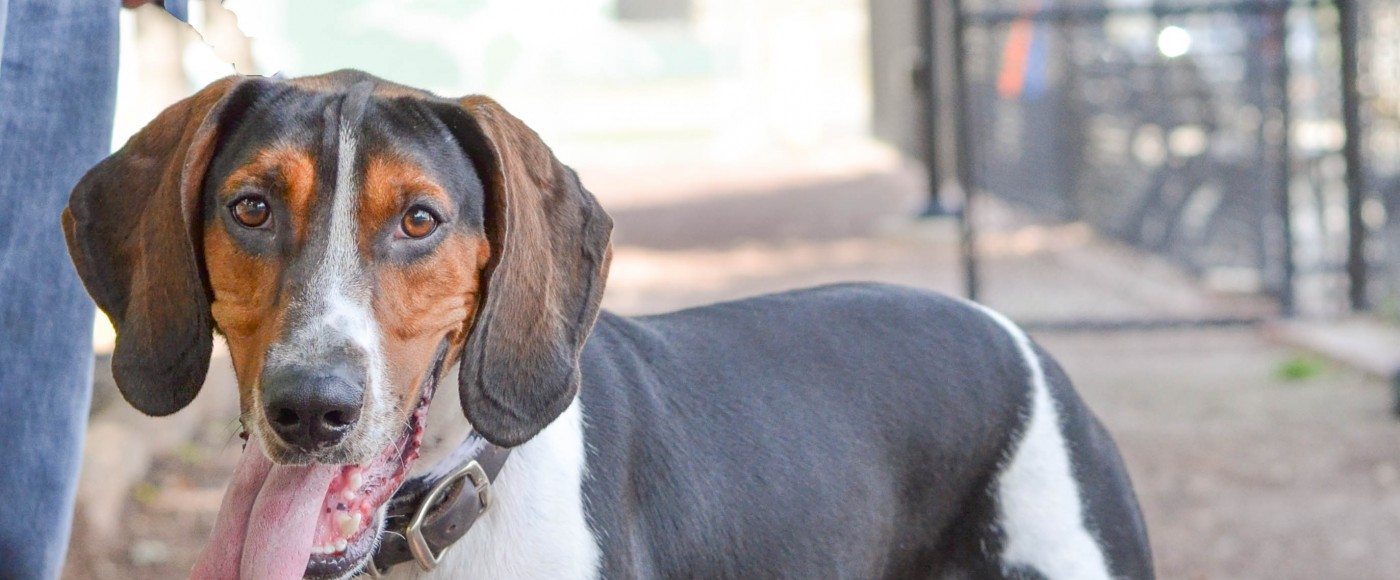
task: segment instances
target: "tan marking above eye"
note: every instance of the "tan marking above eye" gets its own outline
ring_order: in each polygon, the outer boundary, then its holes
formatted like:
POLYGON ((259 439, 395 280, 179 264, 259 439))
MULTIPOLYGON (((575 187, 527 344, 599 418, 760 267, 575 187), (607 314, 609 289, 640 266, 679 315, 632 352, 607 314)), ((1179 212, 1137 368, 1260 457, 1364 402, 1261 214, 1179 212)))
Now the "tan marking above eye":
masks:
MULTIPOLYGON (((236 206, 239 194, 248 191, 277 192, 283 198, 285 214, 278 219, 285 218, 291 227, 295 241, 299 243, 303 240, 307 230, 306 222, 315 196, 315 159, 306 151, 292 147, 284 146, 265 149, 256 153, 250 161, 230 174, 221 187, 223 200, 235 200, 230 209, 239 223, 251 228, 238 212, 255 209, 250 207, 242 210, 236 206)), ((246 196, 260 198, 267 202, 263 196, 246 196)))
POLYGON ((376 154, 368 160, 364 175, 359 209, 360 231, 370 235, 361 236, 361 250, 368 253, 372 232, 382 232, 385 224, 391 224, 398 238, 421 238, 430 235, 443 220, 451 221, 451 216, 436 213, 428 207, 451 208, 452 201, 447 192, 424 172, 417 164, 391 154, 376 154), (417 214, 421 210, 428 215, 417 214))

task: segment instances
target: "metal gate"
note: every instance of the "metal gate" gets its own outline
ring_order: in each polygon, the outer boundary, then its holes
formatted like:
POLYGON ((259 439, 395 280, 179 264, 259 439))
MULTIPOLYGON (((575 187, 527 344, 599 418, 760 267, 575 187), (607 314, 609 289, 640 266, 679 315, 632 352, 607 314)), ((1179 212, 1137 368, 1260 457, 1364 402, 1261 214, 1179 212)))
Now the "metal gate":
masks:
MULTIPOLYGON (((932 77, 952 83, 955 115, 930 115, 929 139, 942 118, 955 125, 955 174, 964 196, 960 213, 968 294, 977 297, 998 280, 983 275, 977 239, 989 228, 979 198, 983 194, 1041 219, 1088 224, 1098 235, 1169 260, 1198 279, 1271 298, 1269 309, 1224 316, 1077 316, 1041 322, 1061 326, 1129 326, 1251 322, 1264 317, 1325 310, 1337 302, 1362 309, 1366 304, 1362 181, 1357 124, 1357 30, 1341 24, 1358 22, 1352 3, 1263 0, 1084 0, 956 0, 924 12, 929 51, 951 51, 950 69, 932 77)), ((1400 202, 1400 170, 1391 190, 1371 203, 1373 214, 1400 202)), ((1400 124, 1389 134, 1371 140, 1371 149, 1400 148, 1400 124)), ((937 82, 927 84, 930 110, 936 111, 937 82)), ((1386 7, 1390 22, 1400 27, 1400 10, 1386 7)))

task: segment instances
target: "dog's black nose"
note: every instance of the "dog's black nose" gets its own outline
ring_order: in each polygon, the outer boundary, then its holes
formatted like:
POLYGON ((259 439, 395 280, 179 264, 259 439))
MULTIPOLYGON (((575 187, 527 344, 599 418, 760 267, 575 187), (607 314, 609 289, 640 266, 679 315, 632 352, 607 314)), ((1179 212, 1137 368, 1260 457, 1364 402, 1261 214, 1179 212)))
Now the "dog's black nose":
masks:
POLYGON ((276 434, 289 445, 307 451, 330 446, 340 442, 358 420, 363 399, 363 386, 343 369, 323 369, 288 367, 265 373, 262 385, 266 416, 276 434))

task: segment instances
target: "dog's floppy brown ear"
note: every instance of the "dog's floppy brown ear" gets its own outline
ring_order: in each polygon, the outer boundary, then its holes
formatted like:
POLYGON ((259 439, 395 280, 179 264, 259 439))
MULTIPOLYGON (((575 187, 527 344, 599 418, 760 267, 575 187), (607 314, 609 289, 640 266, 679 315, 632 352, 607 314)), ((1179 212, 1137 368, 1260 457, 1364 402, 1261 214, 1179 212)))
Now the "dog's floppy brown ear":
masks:
POLYGON ((166 415, 184 408, 200 390, 208 368, 212 342, 212 319, 198 246, 202 226, 200 190, 214 148, 219 112, 242 79, 230 76, 167 108, 122 148, 89 171, 73 190, 62 220, 70 254, 85 287, 112 322, 117 333, 111 368, 122 395, 138 410, 151 415, 166 415))
POLYGON ((443 118, 473 161, 485 187, 485 227, 492 253, 483 274, 478 310, 462 354, 460 378, 461 401, 468 419, 481 435, 497 445, 514 446, 530 439, 566 409, 580 385, 579 355, 597 318, 611 254, 611 219, 581 185, 573 171, 561 164, 533 131, 489 98, 474 96, 459 101, 459 109, 443 118))

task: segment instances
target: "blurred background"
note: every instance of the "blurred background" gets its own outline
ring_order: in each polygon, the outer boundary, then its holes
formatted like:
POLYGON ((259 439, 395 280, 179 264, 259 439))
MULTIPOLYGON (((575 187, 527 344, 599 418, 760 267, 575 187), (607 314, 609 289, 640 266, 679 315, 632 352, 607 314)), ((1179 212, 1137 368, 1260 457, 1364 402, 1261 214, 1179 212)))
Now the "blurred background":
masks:
MULTIPOLYGON (((1400 360, 1400 5, 1385 0, 461 0, 195 0, 183 24, 155 5, 124 11, 116 148, 170 103, 229 73, 300 76, 351 67, 444 95, 489 94, 536 130, 616 219, 615 256, 604 306, 624 314, 655 312, 765 292, 844 280, 881 280, 974 297, 1020 321, 1062 362, 1115 436, 1138 487, 1162 578, 1384 578, 1400 565, 1400 432, 1391 385, 1400 360)), ((144 418, 121 401, 103 368, 113 334, 101 314, 95 326, 99 371, 67 578, 181 578, 210 530, 238 452, 236 391, 225 353, 217 349, 208 384, 192 407, 170 418, 144 418)))

